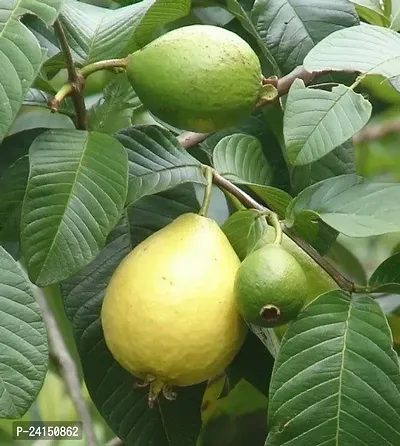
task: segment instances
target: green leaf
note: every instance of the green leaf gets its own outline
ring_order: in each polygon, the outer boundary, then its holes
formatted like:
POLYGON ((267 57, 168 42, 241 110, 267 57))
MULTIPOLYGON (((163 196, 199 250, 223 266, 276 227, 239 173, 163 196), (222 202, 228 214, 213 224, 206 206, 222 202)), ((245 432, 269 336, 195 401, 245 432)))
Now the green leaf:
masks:
POLYGON ((1 318, 0 333, 2 357, 0 364, 0 418, 19 418, 28 410, 39 392, 46 374, 48 361, 47 333, 41 315, 40 310, 36 302, 31 284, 22 269, 4 249, 0 246, 0 308, 1 318))
POLYGON ((301 214, 309 214, 315 219, 320 218, 327 224, 338 231, 350 237, 365 237, 400 231, 400 209, 398 205, 398 200, 400 192, 400 183, 374 183, 355 175, 343 175, 338 177, 328 179, 315 184, 302 191, 290 204, 287 210, 286 223, 290 227, 301 214))
POLYGON ((272 181, 273 172, 264 154, 259 140, 253 136, 239 133, 223 137, 218 143, 213 150, 213 165, 220 174, 234 183, 246 185, 264 201, 267 205, 283 216, 287 206, 291 199, 290 195, 279 189, 268 186, 272 181))
POLYGON ((303 166, 296 166, 292 169, 291 176, 293 191, 295 195, 299 193, 307 187, 320 181, 333 177, 346 174, 355 174, 356 170, 354 156, 354 149, 351 142, 347 140, 347 142, 337 147, 332 151, 317 161, 303 166))
POLYGON ((88 115, 88 122, 90 130, 109 134, 113 134, 122 128, 127 127, 131 124, 131 118, 134 108, 140 105, 140 101, 133 90, 129 83, 125 73, 119 75, 111 82, 107 86, 104 91, 104 97, 100 98, 90 109, 88 115))
POLYGON ((387 259, 375 270, 370 279, 368 285, 369 290, 376 292, 380 292, 393 293, 400 294, 400 252, 387 259))
POLYGON ((178 395, 177 400, 172 402, 161 399, 154 409, 149 409, 147 402, 147 389, 134 389, 135 378, 122 368, 114 359, 105 344, 100 319, 101 306, 106 286, 116 267, 135 245, 155 231, 169 223, 180 214, 198 210, 198 203, 193 192, 193 185, 185 184, 175 189, 158 195, 146 196, 128 208, 128 218, 110 234, 109 242, 92 263, 73 277, 62 283, 62 292, 67 315, 72 323, 88 389, 96 406, 112 429, 124 442, 127 446, 170 446, 174 445, 195 446, 201 425, 200 408, 205 385, 177 388, 178 395))
POLYGON ((271 69, 274 74, 280 74, 279 66, 277 64, 275 59, 270 50, 261 37, 259 33, 253 23, 251 19, 250 11, 247 11, 245 7, 237 0, 226 0, 226 6, 228 10, 239 22, 245 30, 253 36, 256 40, 260 48, 262 53, 271 69))
POLYGON ((400 31, 400 1, 398 0, 391 0, 391 19, 390 28, 397 32, 400 31))
POLYGON ((2 69, 0 73, 0 101, 2 109, 2 116, 0 122, 0 142, 6 136, 8 130, 13 122, 22 103, 25 95, 33 83, 44 60, 45 56, 37 40, 28 28, 20 22, 20 17, 27 13, 36 15, 49 26, 57 16, 59 8, 61 4, 60 0, 45 0, 41 1, 23 0, 17 2, 6 0, 2 4, 2 12, 0 20, 0 62, 2 69))
POLYGON ((233 135, 227 136, 220 140, 213 152, 213 164, 217 171, 223 176, 233 182, 239 183, 243 182, 264 185, 270 184, 272 172, 271 168, 263 153, 261 145, 258 139, 249 135, 238 133, 233 135))
POLYGON ((268 397, 269 387, 269 382, 271 377, 274 360, 272 356, 255 334, 249 331, 245 341, 239 352, 229 366, 226 372, 229 380, 229 385, 231 388, 243 378, 253 385, 255 388, 268 397), (257 361, 257 367, 253 366, 255 361, 257 361))
POLYGON ((372 25, 361 24, 361 25, 338 31, 330 35, 311 50, 304 60, 304 68, 308 71, 337 70, 342 71, 342 70, 373 74, 379 74, 388 78, 394 77, 400 75, 400 36, 392 30, 372 25))
POLYGON ((139 3, 112 10, 72 0, 65 2, 62 8, 60 18, 76 61, 83 65, 105 59, 123 57, 136 50, 148 40, 158 28, 167 23, 188 14, 190 7, 190 0, 145 0, 139 3))
POLYGON ((246 257, 249 244, 248 238, 250 229, 255 222, 258 214, 255 210, 250 209, 246 210, 241 210, 236 212, 231 215, 221 227, 239 258, 242 260, 246 257))
POLYGON ((130 179, 127 202, 131 203, 147 195, 154 194, 169 189, 186 182, 205 184, 205 179, 201 170, 201 164, 186 151, 182 149, 177 139, 169 131, 157 126, 138 126, 122 130, 114 136, 121 142, 127 150, 128 154, 130 179))
POLYGON ((21 238, 22 250, 27 263, 31 280, 42 286, 57 282, 70 276, 90 262, 104 245, 107 236, 119 219, 125 201, 128 173, 126 152, 118 141, 106 135, 76 130, 72 131, 57 130, 44 133, 35 140, 30 149, 30 175, 22 210, 21 229, 21 238))
POLYGON ((356 25, 358 21, 354 8, 347 0, 337 0, 333 3, 329 0, 310 0, 306 2, 299 0, 257 0, 254 5, 252 13, 252 21, 261 38, 269 49, 283 73, 287 73, 303 63, 303 59, 316 44, 330 34, 343 28, 356 25))
POLYGON ((342 85, 335 87, 330 91, 306 88, 302 80, 296 79, 290 88, 285 109, 284 122, 284 134, 288 158, 293 165, 306 165, 318 160, 349 139, 367 123, 371 115, 372 105, 359 94, 355 93, 352 89, 342 85))
POLYGON ((27 155, 21 158, 6 171, 0 179, 0 237, 2 241, 18 241, 20 233, 20 222, 22 203, 24 198, 29 172, 29 160, 27 155))
POLYGON ((380 0, 350 0, 354 5, 359 16, 366 21, 371 24, 381 26, 385 26, 389 25, 389 21, 384 12, 381 6, 380 0))
POLYGON ((400 444, 400 383, 399 362, 393 349, 390 331, 387 321, 378 304, 369 297, 351 297, 342 291, 331 291, 319 297, 305 308, 291 325, 283 339, 275 365, 271 382, 268 415, 270 431, 265 446, 316 444, 316 438, 319 444, 380 446, 400 444))

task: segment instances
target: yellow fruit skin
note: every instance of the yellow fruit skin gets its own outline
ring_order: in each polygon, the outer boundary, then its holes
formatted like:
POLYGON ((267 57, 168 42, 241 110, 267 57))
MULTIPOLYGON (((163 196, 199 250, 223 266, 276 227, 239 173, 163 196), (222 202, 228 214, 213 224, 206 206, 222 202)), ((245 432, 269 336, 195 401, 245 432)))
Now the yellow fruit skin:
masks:
POLYGON ((200 132, 212 132, 237 125, 252 112, 259 98, 262 76, 259 59, 247 42, 234 33, 219 27, 207 25, 191 25, 174 30, 162 36, 128 57, 127 74, 132 85, 144 105, 155 115, 169 124, 182 129, 200 132))
POLYGON ((137 246, 118 266, 107 288, 101 314, 104 335, 108 347, 117 361, 134 375, 140 378, 154 377, 168 385, 186 386, 204 381, 218 374, 230 363, 244 341, 247 329, 235 306, 233 290, 234 278, 240 262, 226 237, 214 221, 196 214, 184 214, 137 246))

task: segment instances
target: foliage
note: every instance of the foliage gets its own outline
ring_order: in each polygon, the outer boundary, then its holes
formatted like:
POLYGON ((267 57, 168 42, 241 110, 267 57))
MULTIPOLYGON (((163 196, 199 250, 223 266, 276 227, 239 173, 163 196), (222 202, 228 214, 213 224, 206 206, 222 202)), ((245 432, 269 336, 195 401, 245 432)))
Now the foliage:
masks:
MULTIPOLYGON (((281 0, 90 0, 83 2, 72 0, 3 0, 0 28, 0 444, 13 445, 11 420, 68 421, 83 417, 68 384, 68 366, 59 362, 72 357, 78 397, 88 406, 98 443, 105 444, 116 434, 128 446, 235 446, 249 441, 254 446, 333 444, 340 446, 400 445, 400 376, 398 354, 400 350, 400 177, 398 144, 400 136, 400 0, 313 0, 308 2, 281 0), (280 332, 251 325, 247 340, 223 376, 195 386, 179 388, 176 402, 160 399, 153 410, 147 406, 146 389, 134 388, 134 378, 116 362, 105 344, 99 315, 105 290, 115 268, 134 247, 184 213, 199 212, 203 198, 211 189, 212 197, 209 216, 218 221, 241 260, 275 236, 271 221, 279 222, 284 231, 283 246, 290 246, 317 291, 295 320, 280 332), (125 76, 126 57, 170 30, 193 24, 219 25, 246 39, 260 59, 265 82, 274 92, 237 126, 209 134, 195 134, 168 125, 147 110, 125 76), (54 338, 54 323, 61 336, 61 353, 54 338)), ((70 444, 65 439, 48 444, 70 444)), ((88 437, 81 444, 94 445, 88 437)), ((228 82, 235 83, 234 71, 228 82)))

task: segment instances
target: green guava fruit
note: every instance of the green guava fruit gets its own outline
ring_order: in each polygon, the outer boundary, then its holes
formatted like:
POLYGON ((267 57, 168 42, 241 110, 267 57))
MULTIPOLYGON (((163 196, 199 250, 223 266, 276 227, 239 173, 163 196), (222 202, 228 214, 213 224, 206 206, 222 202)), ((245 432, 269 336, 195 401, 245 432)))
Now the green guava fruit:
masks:
POLYGON ((160 37, 128 57, 127 74, 131 84, 143 104, 157 117, 169 124, 181 129, 199 132, 213 132, 236 125, 252 112, 261 94, 262 76, 259 59, 250 46, 236 34, 222 28, 206 25, 191 25, 174 30, 160 37))
POLYGON ((247 322, 264 327, 274 327, 285 324, 295 318, 305 304, 308 293, 308 285, 305 273, 294 257, 290 254, 279 244, 268 244, 253 252, 244 259, 236 275, 234 287, 236 300, 239 311, 247 322))

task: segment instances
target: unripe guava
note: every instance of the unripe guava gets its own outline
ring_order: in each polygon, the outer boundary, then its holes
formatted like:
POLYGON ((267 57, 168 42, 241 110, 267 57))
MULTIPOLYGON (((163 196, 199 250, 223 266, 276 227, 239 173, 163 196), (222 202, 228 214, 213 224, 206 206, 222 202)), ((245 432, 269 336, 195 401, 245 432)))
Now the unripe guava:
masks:
POLYGON ((261 94, 262 76, 259 59, 250 46, 236 34, 222 28, 206 25, 191 25, 174 30, 158 38, 140 50, 128 56, 127 75, 140 100, 153 114, 172 126, 198 132, 211 132, 237 125, 252 112, 261 94))
POLYGON ((264 327, 273 327, 282 325, 294 319, 305 304, 308 292, 307 278, 299 263, 280 244, 268 244, 253 252, 244 259, 237 273, 235 281, 235 292, 238 309, 246 321, 264 327))
POLYGON ((240 261, 223 232, 213 220, 194 214, 184 214, 148 238, 136 247, 118 266, 107 287, 101 313, 102 325, 106 344, 117 361, 135 376, 150 384, 149 404, 152 404, 159 391, 163 390, 168 398, 170 386, 186 386, 202 382, 220 373, 232 360, 240 348, 247 332, 247 328, 236 307, 233 286, 234 280, 240 261))

